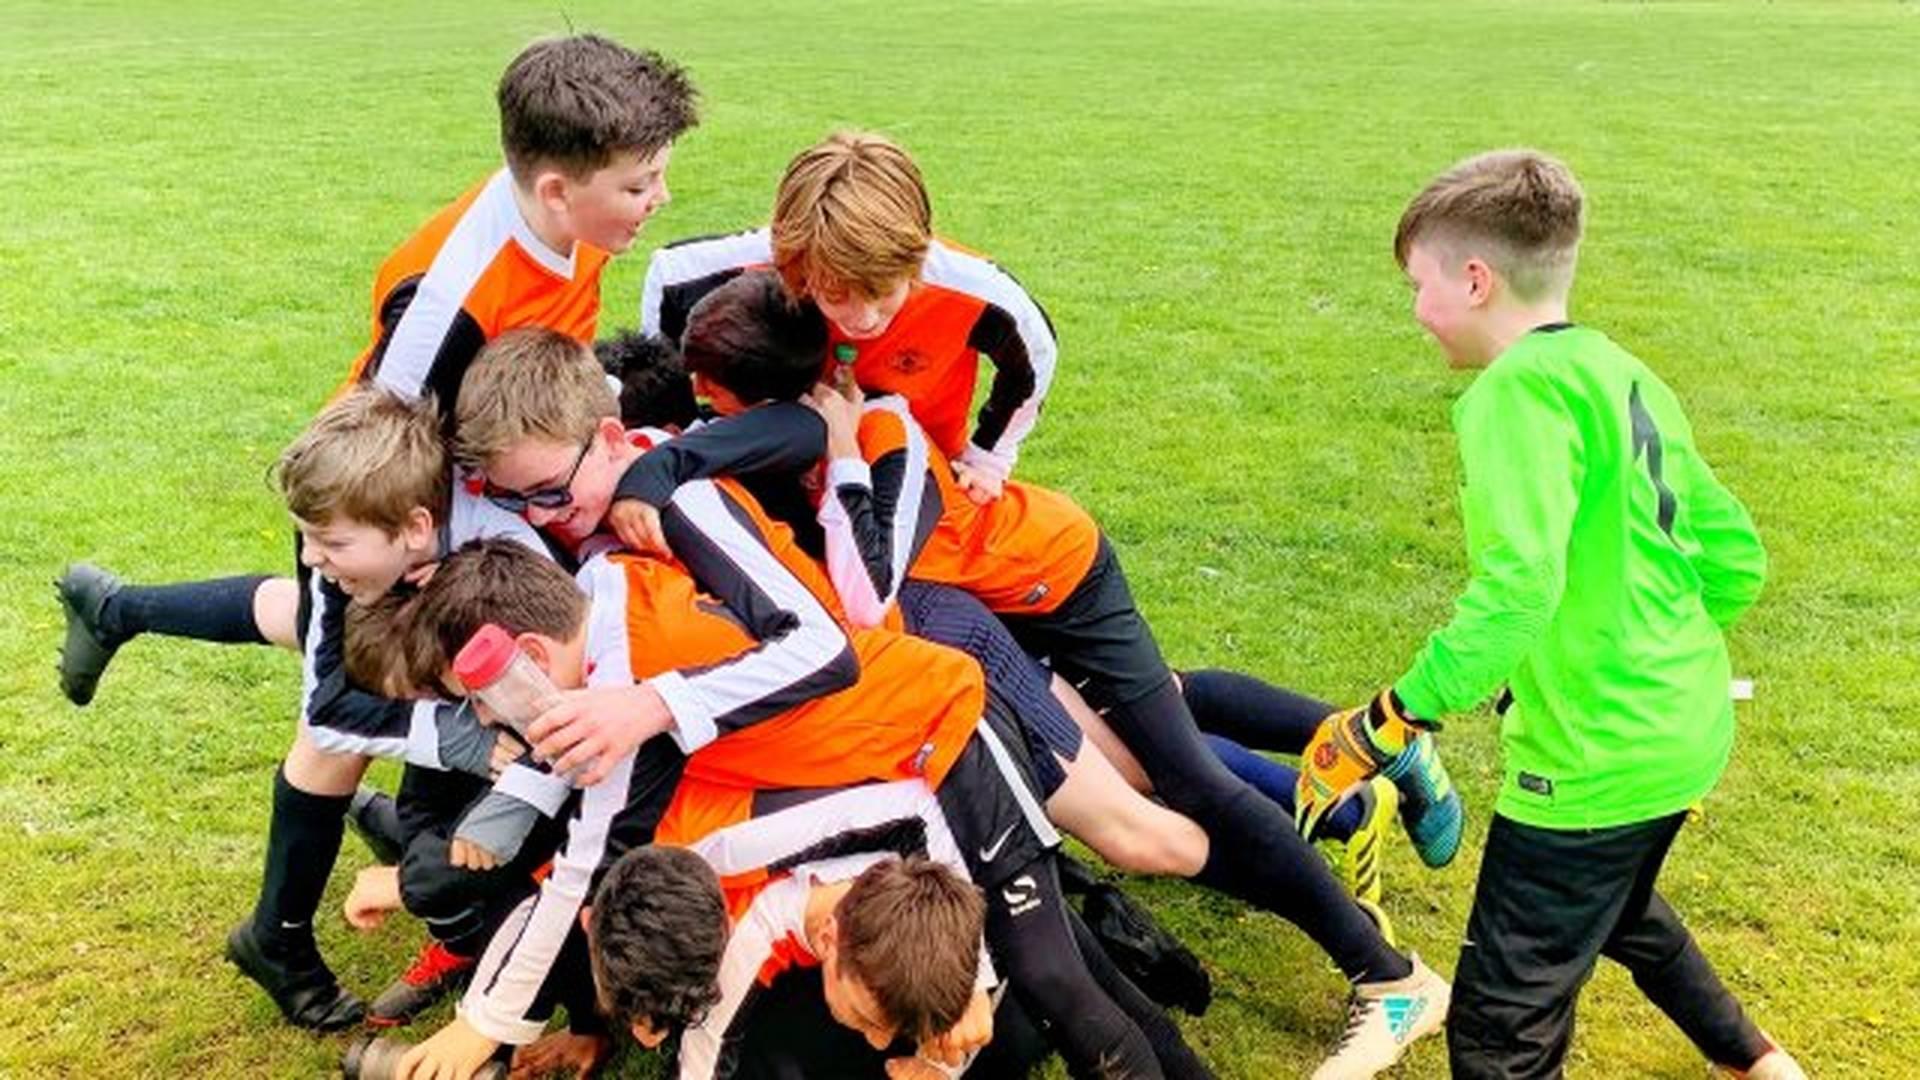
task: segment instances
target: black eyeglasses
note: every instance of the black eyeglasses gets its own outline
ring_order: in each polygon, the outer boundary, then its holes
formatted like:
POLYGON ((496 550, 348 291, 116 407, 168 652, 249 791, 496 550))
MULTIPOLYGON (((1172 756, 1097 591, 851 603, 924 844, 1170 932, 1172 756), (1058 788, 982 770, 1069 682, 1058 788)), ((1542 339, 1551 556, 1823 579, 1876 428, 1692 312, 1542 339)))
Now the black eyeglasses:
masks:
POLYGON ((483 495, 496 506, 513 513, 523 514, 530 505, 554 511, 568 506, 574 501, 571 486, 595 438, 590 435, 576 456, 566 476, 558 485, 524 493, 497 488, 489 480, 483 487, 483 495))

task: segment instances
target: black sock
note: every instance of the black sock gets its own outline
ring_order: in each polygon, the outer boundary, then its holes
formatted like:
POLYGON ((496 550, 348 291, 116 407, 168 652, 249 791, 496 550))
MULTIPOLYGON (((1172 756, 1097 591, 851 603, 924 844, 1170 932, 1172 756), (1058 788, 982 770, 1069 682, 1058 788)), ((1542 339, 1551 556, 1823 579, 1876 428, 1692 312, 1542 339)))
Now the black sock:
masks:
POLYGON ((1096 981, 1135 1023, 1146 1037, 1168 1080, 1210 1080, 1212 1073, 1185 1042, 1181 1033, 1168 1014, 1120 971, 1078 913, 1068 909, 1068 916, 1082 957, 1096 981))
POLYGON ((1238 672, 1208 669, 1181 674, 1182 694, 1200 731, 1229 738, 1253 750, 1300 754, 1321 722, 1334 710, 1334 706, 1238 672))
POLYGON ((1162 1080, 1164 1074, 1152 1045, 1135 1021, 1101 988, 1080 953, 1050 851, 1015 871, 1001 886, 988 889, 986 935, 996 963, 1023 1007, 1043 1027, 1075 1080, 1121 1076, 1162 1080))
POLYGON ((1325 862, 1268 800, 1249 789, 1246 798, 1220 806, 1205 823, 1210 839, 1209 859, 1194 880, 1271 911, 1290 921, 1322 948, 1350 980, 1356 983, 1401 979, 1413 971, 1408 959, 1388 945, 1379 929, 1331 874, 1325 862))
POLYGON ((1231 773, 1212 752, 1196 728, 1180 691, 1169 680, 1137 700, 1112 705, 1106 718, 1141 763, 1165 804, 1195 820, 1210 837, 1209 860, 1195 880, 1272 912, 1292 922, 1324 949, 1350 980, 1361 982, 1398 979, 1412 972, 1407 959, 1387 945, 1379 930, 1334 878, 1322 857, 1298 834, 1291 817, 1274 802, 1231 773))
POLYGON ((120 641, 148 632, 221 643, 262 644, 267 642, 255 623, 253 597, 268 575, 251 575, 154 586, 123 586, 103 608, 101 618, 102 630, 120 641))
POLYGON ((351 795, 329 796, 301 792, 286 779, 283 768, 275 772, 271 821, 262 884, 253 919, 256 936, 263 941, 295 945, 312 941, 312 924, 340 848, 351 795))

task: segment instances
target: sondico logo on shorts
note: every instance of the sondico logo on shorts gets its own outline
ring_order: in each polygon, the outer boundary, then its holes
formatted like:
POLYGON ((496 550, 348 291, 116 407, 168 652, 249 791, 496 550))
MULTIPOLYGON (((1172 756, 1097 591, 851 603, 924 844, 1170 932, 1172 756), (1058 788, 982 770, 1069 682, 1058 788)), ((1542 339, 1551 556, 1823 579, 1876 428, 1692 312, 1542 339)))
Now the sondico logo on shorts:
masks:
POLYGON ((1023 874, 1007 882, 1003 887, 1003 899, 1007 902, 1010 916, 1018 916, 1039 907, 1041 903, 1037 883, 1032 876, 1023 874))

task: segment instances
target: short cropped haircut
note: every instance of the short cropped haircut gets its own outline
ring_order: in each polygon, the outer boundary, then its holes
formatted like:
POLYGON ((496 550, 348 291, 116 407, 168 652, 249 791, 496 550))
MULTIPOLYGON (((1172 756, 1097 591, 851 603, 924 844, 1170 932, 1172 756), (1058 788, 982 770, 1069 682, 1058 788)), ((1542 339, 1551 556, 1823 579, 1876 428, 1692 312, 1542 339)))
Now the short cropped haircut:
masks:
POLYGON ((943 865, 918 857, 878 862, 862 873, 836 907, 839 964, 872 994, 883 1013, 908 1038, 927 1039, 948 1031, 966 1012, 974 990, 986 909, 978 890, 943 865))
POLYGON ((829 330, 823 315, 810 301, 791 299, 777 276, 768 271, 750 271, 709 292, 690 311, 681 344, 686 368, 711 380, 747 404, 797 400, 819 381, 825 364, 829 330))
POLYGON ((412 688, 438 689, 455 656, 481 627, 491 622, 512 635, 534 633, 569 642, 584 630, 590 604, 571 576, 551 560, 515 541, 499 538, 470 541, 444 560, 411 604, 395 651, 404 659, 406 681, 412 688))
POLYGON ((792 294, 804 298, 825 287, 845 287, 871 298, 885 295, 902 281, 917 276, 932 240, 932 215, 929 197, 917 165, 902 148, 880 135, 840 131, 792 158, 778 188, 771 224, 773 263, 792 294))
POLYGON ((437 418, 437 407, 430 398, 409 401, 384 388, 360 384, 324 409, 279 457, 274 475, 290 512, 302 521, 321 526, 344 521, 379 527, 390 536, 398 532, 414 509, 425 508, 437 523, 446 519, 451 499, 451 468, 437 418))
POLYGON ((663 337, 626 331, 595 343, 594 351, 605 372, 620 381, 619 412, 624 427, 686 428, 698 418, 698 407, 687 370, 678 349, 663 337))
POLYGON ((696 92, 684 70, 655 52, 632 50, 599 35, 582 34, 537 41, 525 49, 509 64, 497 88, 502 145, 510 168, 518 182, 529 183, 541 165, 552 166, 578 180, 606 166, 617 152, 636 151, 644 157, 659 151, 697 123, 696 92))
POLYGON ((700 857, 687 849, 649 845, 630 850, 610 867, 594 895, 590 920, 591 963, 599 1006, 616 1028, 625 1030, 638 1020, 663 1033, 698 1025, 721 996, 717 977, 731 926, 717 875, 700 857))
POLYGON ((501 334, 482 348, 463 376, 455 407, 454 456, 465 466, 483 470, 488 461, 531 439, 576 446, 590 437, 601 419, 619 416, 618 401, 592 351, 572 337, 544 328, 521 328, 501 334))
POLYGON ((1537 150, 1519 149, 1488 152, 1460 162, 1429 183, 1409 204, 1399 222, 1395 238, 1395 257, 1404 269, 1414 244, 1430 244, 1456 259, 1476 254, 1503 276, 1519 299, 1530 300, 1565 293, 1571 286, 1583 224, 1584 210, 1582 190, 1566 164, 1537 150))

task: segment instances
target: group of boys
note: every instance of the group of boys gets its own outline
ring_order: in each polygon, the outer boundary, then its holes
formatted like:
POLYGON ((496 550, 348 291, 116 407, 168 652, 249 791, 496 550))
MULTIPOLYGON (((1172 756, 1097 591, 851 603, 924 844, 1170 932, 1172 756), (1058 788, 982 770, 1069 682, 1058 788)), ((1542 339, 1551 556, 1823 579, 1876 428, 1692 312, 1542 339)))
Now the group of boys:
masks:
POLYGON ((1011 477, 1056 370, 1048 317, 998 265, 934 236, 928 192, 907 153, 876 135, 835 134, 791 160, 766 228, 663 247, 648 267, 639 333, 596 345, 600 273, 662 202, 673 141, 695 123, 694 89, 677 65, 590 34, 530 45, 498 86, 506 166, 430 220, 379 269, 371 341, 338 396, 282 456, 276 474, 298 531, 300 575, 136 587, 82 563, 57 582, 68 616, 61 685, 85 705, 117 649, 142 632, 290 646, 303 654, 302 722, 275 784, 261 896, 227 951, 294 1024, 318 1030, 410 1020, 453 985, 468 985, 454 1020, 405 1056, 401 1076, 464 1079, 511 1045, 517 1071, 594 1070, 613 1052, 612 1031, 673 1050, 682 1076, 1018 1076, 1055 1051, 1073 1076, 1211 1076, 1160 1003, 1122 969, 1062 894, 1060 832, 1071 833, 1120 870, 1184 876, 1288 919, 1323 948, 1351 985, 1346 1028, 1315 1077, 1372 1077, 1443 1026, 1456 1076, 1556 1076, 1571 1038, 1574 997, 1601 954, 1616 958, 1717 1066, 1742 1076, 1797 1077, 1799 1068, 1748 1020, 1652 885, 1687 806, 1712 787, 1732 745, 1724 629, 1757 596, 1765 560, 1745 512, 1701 461, 1675 397, 1642 363, 1565 314, 1584 210, 1562 165, 1531 151, 1481 155, 1441 175, 1403 215, 1395 253, 1417 290, 1416 315, 1458 366, 1487 368, 1457 405, 1472 585, 1408 673, 1366 705, 1342 711, 1231 672, 1171 672, 1134 603, 1116 551, 1068 497, 1011 477), (1455 983, 1398 948, 1378 902, 1377 851, 1396 818, 1428 866, 1454 858, 1465 815, 1435 748, 1436 717, 1472 708, 1506 684, 1504 778, 1455 983), (404 907, 428 928, 421 960, 369 1007, 340 985, 319 954, 312 925, 349 820, 389 863, 361 872, 346 907, 357 927, 404 907), (504 636, 554 687, 530 715, 466 701, 487 635, 504 636), (360 786, 372 756, 405 759, 396 797, 360 786), (1344 842, 1346 883, 1312 845, 1344 842), (980 356, 994 365, 985 403, 972 410, 980 356), (1302 754, 1298 773, 1248 749, 1302 754))

